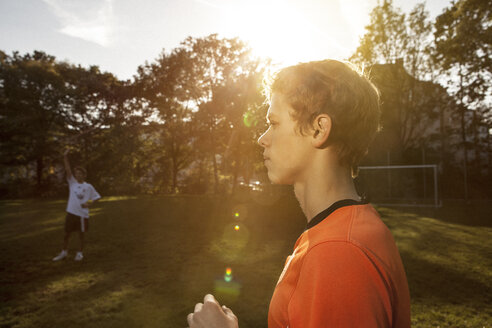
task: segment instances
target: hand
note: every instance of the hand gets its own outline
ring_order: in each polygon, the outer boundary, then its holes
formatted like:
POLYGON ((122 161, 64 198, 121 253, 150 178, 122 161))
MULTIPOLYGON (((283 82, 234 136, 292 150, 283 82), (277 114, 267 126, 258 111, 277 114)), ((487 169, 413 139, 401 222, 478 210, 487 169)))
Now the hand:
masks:
POLYGON ((204 298, 204 303, 197 303, 195 306, 194 313, 190 313, 187 317, 189 328, 238 328, 238 320, 237 318, 230 309, 224 306, 221 307, 213 295, 207 294, 204 298))
POLYGON ((90 201, 86 201, 88 202, 81 204, 81 207, 85 208, 89 208, 91 204, 90 201))

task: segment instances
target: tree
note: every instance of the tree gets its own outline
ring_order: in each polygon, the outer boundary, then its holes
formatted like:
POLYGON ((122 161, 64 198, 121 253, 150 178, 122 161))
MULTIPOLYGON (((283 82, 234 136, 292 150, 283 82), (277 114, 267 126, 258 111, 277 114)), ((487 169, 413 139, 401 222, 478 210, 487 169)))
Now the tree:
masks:
POLYGON ((192 100, 197 106, 198 110, 194 115, 194 119, 197 124, 198 132, 201 136, 199 146, 202 150, 211 160, 214 180, 214 192, 219 192, 219 172, 218 155, 224 153, 227 144, 228 132, 231 126, 225 115, 227 110, 220 99, 220 90, 228 85, 232 85, 248 72, 246 71, 250 55, 250 50, 243 42, 236 38, 230 39, 220 39, 215 33, 204 38, 188 38, 180 45, 189 54, 196 79, 191 94, 192 100))
MULTIPOLYGON (((163 52, 155 62, 140 67, 137 84, 151 107, 157 111, 163 127, 161 136, 165 151, 165 157, 170 159, 172 175, 172 191, 179 189, 177 178, 179 172, 185 169, 194 161, 199 167, 212 170, 214 191, 219 192, 221 166, 219 162, 223 158, 231 133, 231 129, 247 109, 253 99, 249 96, 252 74, 258 74, 259 63, 249 59, 249 50, 239 39, 222 39, 215 34, 202 38, 188 38, 181 43, 179 47, 169 53, 163 52)), ((259 92, 256 83, 253 92, 259 92)), ((198 177, 199 181, 204 177, 198 177)))
POLYGON ((64 132, 64 110, 66 103, 66 89, 63 76, 60 72, 70 65, 63 63, 57 63, 54 57, 38 51, 33 53, 22 56, 15 51, 11 57, 2 52, 1 59, 0 74, 2 101, 0 102, 1 160, 3 165, 26 165, 34 161, 36 166, 36 177, 37 187, 41 188, 46 159, 54 156, 60 146, 59 136, 64 132))
POLYGON ((136 96, 132 86, 128 83, 122 82, 109 73, 102 73, 97 66, 86 68, 59 61, 43 52, 36 51, 32 54, 20 55, 14 51, 12 57, 0 52, 0 91, 1 163, 5 166, 14 166, 27 167, 34 164, 36 172, 36 184, 39 191, 46 192, 48 179, 53 177, 54 169, 60 160, 64 147, 72 144, 74 161, 88 167, 91 181, 99 185, 110 177, 128 187, 135 184, 135 167, 138 161, 136 154, 140 151, 139 128, 149 114, 146 108, 136 96))
POLYGON ((425 3, 419 3, 414 7, 405 20, 407 26, 406 31, 408 38, 407 48, 404 52, 404 62, 410 75, 419 80, 435 81, 436 69, 433 59, 434 50, 434 40, 432 34, 432 23, 429 19, 429 14, 425 8, 425 3))
POLYGON ((203 187, 213 186, 214 192, 225 191, 224 181, 230 179, 225 175, 233 175, 233 186, 241 175, 247 180, 251 177, 258 152, 255 143, 258 128, 249 121, 263 107, 264 99, 259 88, 265 66, 260 60, 251 58, 247 46, 237 39, 223 39, 211 35, 204 38, 188 38, 170 52, 163 51, 156 61, 140 66, 134 81, 120 81, 112 74, 100 71, 96 65, 86 68, 58 61, 52 56, 39 52, 22 56, 15 52, 11 57, 0 51, 0 89, 1 165, 37 166, 37 186, 41 186, 49 171, 52 178, 64 145, 72 144, 73 164, 82 164, 88 168, 90 180, 102 191, 116 194, 142 192, 177 192, 184 190, 206 191, 203 187))
POLYGON ((377 63, 381 64, 396 63, 402 56, 408 48, 408 38, 405 21, 405 15, 401 12, 399 8, 394 8, 391 0, 389 1, 385 0, 382 4, 375 7, 370 14, 370 24, 365 27, 366 32, 360 40, 360 44, 355 53, 351 56, 350 60, 359 64, 370 65, 377 63))
POLYGON ((144 105, 132 85, 128 82, 122 82, 110 73, 102 73, 98 67, 93 66, 88 69, 80 67, 73 68, 66 74, 65 83, 69 88, 67 96, 70 100, 66 110, 66 127, 67 141, 72 143, 83 165, 87 167, 91 175, 91 180, 100 185, 100 189, 105 189, 114 193, 131 193, 136 192, 139 178, 139 172, 148 151, 143 145, 142 132, 142 125, 151 114, 150 110, 144 105))
POLYGON ((359 47, 350 59, 358 64, 362 64, 370 69, 378 72, 376 77, 378 86, 381 86, 382 98, 385 99, 383 109, 383 130, 392 130, 392 135, 394 140, 392 148, 404 152, 417 144, 425 143, 418 131, 429 127, 424 125, 432 120, 427 120, 427 115, 432 115, 431 103, 423 104, 422 100, 430 101, 429 97, 421 97, 422 92, 418 79, 428 79, 434 76, 431 58, 432 44, 431 25, 424 4, 417 4, 408 16, 402 13, 399 8, 393 7, 392 1, 386 1, 375 7, 370 14, 371 22, 366 28, 366 34, 361 38, 359 47), (381 70, 381 65, 392 65, 395 67, 381 70))
POLYGON ((400 149, 402 154, 411 149, 424 147, 423 143, 430 141, 431 131, 434 124, 438 119, 439 115, 436 111, 440 110, 442 101, 440 92, 442 88, 432 82, 420 81, 408 74, 401 63, 395 65, 391 64, 375 65, 371 66, 371 74, 372 80, 381 93, 381 124, 383 128, 381 134, 378 138, 379 142, 374 143, 386 151, 394 151, 400 149))
POLYGON ((447 76, 449 91, 458 99, 463 152, 464 190, 464 197, 468 200, 468 155, 466 113, 468 109, 478 110, 482 109, 478 115, 474 112, 472 122, 473 133, 477 142, 476 131, 480 124, 477 120, 477 116, 482 117, 490 123, 490 99, 487 100, 486 95, 490 95, 492 73, 491 68, 492 58, 491 54, 492 38, 492 27, 490 23, 492 16, 492 9, 488 1, 480 0, 460 0, 455 2, 440 15, 436 18, 435 27, 435 38, 436 48, 435 59, 447 76), (452 75, 457 75, 459 79, 453 79, 452 75))
POLYGON ((192 103, 189 95, 193 93, 195 79, 193 73, 192 63, 187 53, 182 49, 175 49, 168 55, 164 50, 154 63, 140 66, 135 84, 138 91, 147 102, 148 107, 156 112, 161 122, 159 132, 159 138, 163 148, 158 150, 159 157, 157 161, 161 169, 160 177, 167 179, 165 172, 170 163, 171 169, 171 184, 170 188, 172 192, 178 192, 179 188, 178 181, 178 174, 189 165, 192 158, 193 151, 192 144, 193 136, 191 120, 192 103))
POLYGON ((226 133, 225 144, 225 151, 222 156, 222 171, 226 174, 232 175, 232 193, 235 189, 240 176, 245 182, 249 182, 255 172, 255 163, 262 163, 261 153, 256 141, 263 126, 259 122, 264 121, 265 109, 265 98, 261 91, 263 77, 267 63, 257 60, 242 64, 242 72, 240 76, 217 89, 211 105, 217 108, 222 108, 226 124, 225 133, 226 133))

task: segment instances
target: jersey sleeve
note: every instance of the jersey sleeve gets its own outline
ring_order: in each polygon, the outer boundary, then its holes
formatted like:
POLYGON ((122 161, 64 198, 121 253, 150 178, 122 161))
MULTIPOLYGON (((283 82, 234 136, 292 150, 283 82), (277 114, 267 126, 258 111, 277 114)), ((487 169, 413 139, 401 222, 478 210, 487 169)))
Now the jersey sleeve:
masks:
POLYGON ((89 190, 90 188, 89 199, 92 200, 96 200, 101 198, 100 194, 98 193, 92 185, 91 184, 89 190))
POLYGON ((289 328, 350 327, 392 327, 391 293, 378 267, 371 260, 360 248, 348 242, 339 242, 328 242, 315 246, 307 253, 302 265, 298 282, 289 304, 289 328))

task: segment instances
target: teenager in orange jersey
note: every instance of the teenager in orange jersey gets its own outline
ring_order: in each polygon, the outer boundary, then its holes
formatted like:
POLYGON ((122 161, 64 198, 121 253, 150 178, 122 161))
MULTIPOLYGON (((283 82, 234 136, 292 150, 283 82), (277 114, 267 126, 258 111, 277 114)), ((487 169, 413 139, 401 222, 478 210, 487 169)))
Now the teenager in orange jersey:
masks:
MULTIPOLYGON (((335 60, 326 60, 296 65, 280 70, 270 87, 270 106, 267 116, 269 128, 257 141, 264 149, 265 165, 272 183, 293 185, 296 196, 307 219, 307 226, 296 242, 292 255, 288 257, 271 299, 268 317, 268 328, 375 327, 410 327, 410 299, 406 275, 395 243, 390 232, 381 220, 375 209, 360 198, 356 191, 353 180, 357 173, 357 166, 365 154, 378 129, 380 113, 378 91, 368 80, 349 65, 335 60)), ((212 295, 207 295, 203 303, 198 303, 187 319, 191 328, 207 327, 238 327, 237 319, 231 310, 220 306, 212 295)))

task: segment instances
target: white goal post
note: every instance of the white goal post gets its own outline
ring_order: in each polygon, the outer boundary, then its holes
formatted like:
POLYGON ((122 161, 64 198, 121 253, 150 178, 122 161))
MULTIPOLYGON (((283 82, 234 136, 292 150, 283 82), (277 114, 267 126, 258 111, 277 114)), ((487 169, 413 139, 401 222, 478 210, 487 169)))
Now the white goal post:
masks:
MULTIPOLYGON (((374 201, 375 204, 383 206, 396 206, 419 207, 440 207, 441 203, 439 199, 438 190, 438 165, 432 164, 426 165, 400 165, 378 166, 359 166, 359 176, 364 175, 363 171, 372 172, 376 172, 376 170, 387 170, 384 178, 386 182, 381 181, 381 176, 376 179, 378 182, 387 183, 387 187, 386 190, 389 189, 389 199, 391 199, 392 180, 391 181, 394 170, 417 169, 427 170, 432 169, 433 191, 433 198, 430 199, 430 203, 408 202, 399 203, 397 202, 382 202, 374 201)), ((425 191, 427 185, 431 182, 426 180, 428 174, 422 173, 423 187, 425 191)), ((406 180, 409 180, 408 176, 406 180)))

